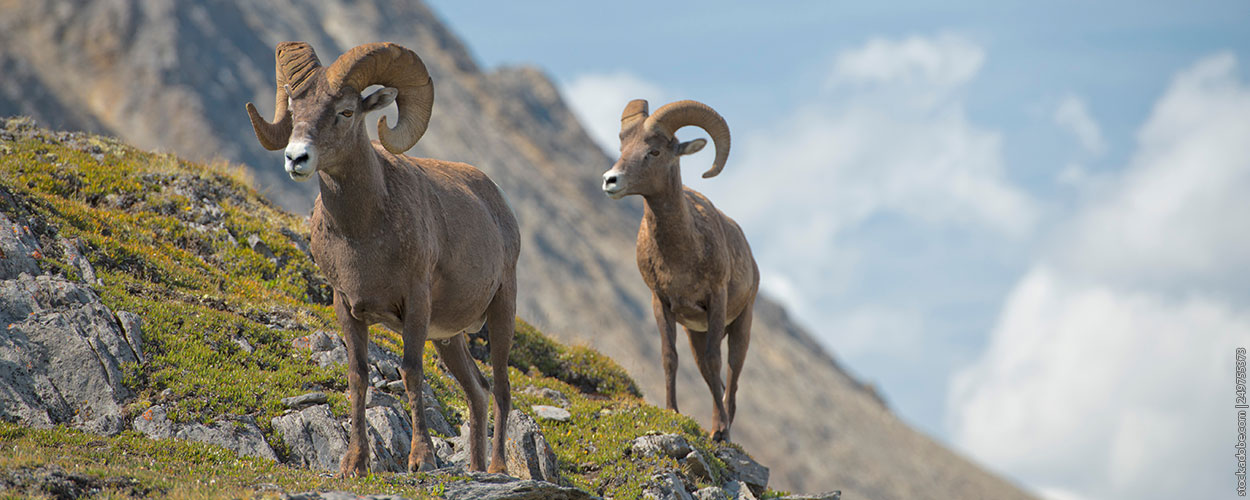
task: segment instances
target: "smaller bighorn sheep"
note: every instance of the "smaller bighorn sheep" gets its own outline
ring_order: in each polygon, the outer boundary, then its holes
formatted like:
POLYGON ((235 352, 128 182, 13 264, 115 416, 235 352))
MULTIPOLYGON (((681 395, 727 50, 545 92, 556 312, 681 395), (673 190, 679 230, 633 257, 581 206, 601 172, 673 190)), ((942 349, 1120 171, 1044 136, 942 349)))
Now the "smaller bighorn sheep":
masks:
POLYGON ((340 475, 366 475, 370 456, 365 419, 368 325, 378 323, 403 335, 402 373, 414 425, 408 469, 425 470, 436 464, 422 409, 423 353, 426 340, 433 340, 441 358, 468 397, 470 420, 470 470, 484 470, 486 381, 469 354, 463 332, 476 332, 486 324, 492 365, 495 427, 490 472, 505 472, 504 442, 511 397, 506 363, 514 331, 517 262, 520 242, 518 225, 501 191, 485 174, 470 165, 401 155, 417 142, 427 128, 433 102, 433 86, 423 62, 413 51, 387 42, 355 47, 324 68, 307 43, 283 42, 276 49, 276 114, 273 123, 263 119, 250 102, 246 107, 259 142, 269 150, 285 149, 285 171, 298 182, 316 176, 321 188, 310 220, 312 256, 333 287, 333 305, 347 345, 351 420, 349 449, 340 464, 340 475), (395 101, 399 112, 396 128, 389 128, 385 116, 378 123, 379 142, 370 142, 366 133, 365 116, 395 101), (361 92, 374 83, 384 87, 362 98, 361 92))
POLYGON ((736 409, 736 391, 749 344, 753 307, 759 284, 759 273, 746 238, 737 223, 714 207, 706 197, 682 184, 679 157, 700 151, 707 142, 703 139, 679 143, 673 134, 683 126, 694 125, 707 131, 716 145, 714 166, 702 175, 707 179, 720 173, 729 154, 730 136, 726 121, 706 104, 688 100, 667 104, 648 117, 646 100, 632 100, 621 115, 621 157, 603 176, 603 191, 614 199, 636 194, 644 197, 645 207, 637 239, 636 256, 641 275, 653 293, 652 307, 662 339, 662 353, 666 384, 666 406, 677 411, 675 378, 678 361, 675 346, 675 322, 684 325, 699 369, 714 398, 713 439, 727 442, 736 409), (721 340, 728 336, 728 385, 721 386, 721 340))

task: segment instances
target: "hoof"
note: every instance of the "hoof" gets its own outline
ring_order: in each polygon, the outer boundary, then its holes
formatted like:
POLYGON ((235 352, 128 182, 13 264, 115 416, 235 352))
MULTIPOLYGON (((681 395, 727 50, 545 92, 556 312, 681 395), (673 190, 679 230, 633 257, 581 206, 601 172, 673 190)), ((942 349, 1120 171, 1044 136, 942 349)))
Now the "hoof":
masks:
POLYGON ((343 459, 340 465, 339 476, 343 478, 364 477, 368 475, 367 461, 359 459, 350 459, 351 455, 347 455, 343 459))
POLYGON ((423 472, 433 470, 437 468, 433 454, 427 454, 427 456, 419 457, 414 454, 410 454, 408 465, 408 472, 423 472))
POLYGON ((488 473, 494 473, 507 474, 506 466, 502 464, 498 464, 492 463, 487 470, 488 473))
POLYGON ((715 431, 712 435, 713 441, 718 442, 730 442, 729 431, 727 430, 722 430, 720 431, 715 431))

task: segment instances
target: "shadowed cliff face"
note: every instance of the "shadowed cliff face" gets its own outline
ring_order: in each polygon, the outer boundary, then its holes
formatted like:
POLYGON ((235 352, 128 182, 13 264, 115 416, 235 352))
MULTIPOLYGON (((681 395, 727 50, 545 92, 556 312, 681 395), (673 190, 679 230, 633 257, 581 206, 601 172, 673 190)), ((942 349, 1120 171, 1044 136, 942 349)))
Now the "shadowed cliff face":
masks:
MULTIPOLYGON (((641 213, 640 201, 612 202, 599 191, 599 176, 612 162, 583 131, 548 78, 531 67, 481 71, 463 44, 422 3, 381 1, 360 5, 341 1, 195 2, 120 0, 70 3, 0 0, 0 115, 26 114, 48 127, 104 132, 145 148, 162 149, 199 160, 222 158, 248 165, 259 187, 279 203, 305 215, 315 196, 316 183, 293 183, 282 172, 281 153, 264 151, 256 141, 242 105, 251 100, 269 118, 273 110, 273 46, 284 40, 310 41, 325 65, 353 45, 391 40, 419 52, 435 81, 436 97, 430 129, 410 154, 474 163, 499 183, 516 211, 523 236, 518 314, 565 342, 589 344, 619 361, 637 380, 653 403, 663 397, 657 333, 650 312, 650 296, 635 267, 634 241, 641 213)), ((1028 498, 1024 492, 968 462, 897 420, 872 392, 846 374, 826 352, 774 302, 760 298, 733 437, 773 471, 772 485, 801 492, 841 488, 847 495, 871 498, 1028 498)), ((710 420, 711 399, 686 347, 680 348, 679 406, 705 424, 710 420)))

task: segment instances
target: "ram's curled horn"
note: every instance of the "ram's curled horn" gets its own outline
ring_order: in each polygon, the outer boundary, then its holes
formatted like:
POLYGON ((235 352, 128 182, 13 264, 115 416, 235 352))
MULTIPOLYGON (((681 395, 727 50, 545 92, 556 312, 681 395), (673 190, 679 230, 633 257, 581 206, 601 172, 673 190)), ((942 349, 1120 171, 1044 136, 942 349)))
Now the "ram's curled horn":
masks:
POLYGON ((730 150, 730 133, 726 121, 712 108, 702 103, 691 100, 682 100, 664 105, 646 119, 645 126, 649 130, 661 130, 671 138, 677 130, 688 125, 693 125, 705 129, 715 144, 716 154, 712 168, 705 172, 701 177, 708 178, 718 175, 724 167, 730 150))
POLYGON ((272 122, 263 119, 252 103, 245 105, 259 143, 268 150, 278 150, 286 147, 292 130, 292 119, 288 109, 289 97, 286 90, 288 85, 293 89, 301 90, 312 81, 312 77, 317 73, 321 66, 311 46, 303 42, 283 42, 277 46, 275 56, 276 90, 274 118, 272 122))
POLYGON ((434 96, 433 86, 426 67, 415 52, 391 43, 372 43, 356 47, 339 57, 326 71, 328 83, 336 91, 348 85, 358 93, 373 84, 395 88, 398 92, 396 103, 398 110, 397 125, 393 128, 388 127, 386 116, 380 117, 378 125, 378 138, 387 150, 395 154, 400 154, 411 148, 426 131, 431 114, 434 96))
POLYGON ((625 132, 641 120, 647 118, 648 114, 648 101, 641 99, 636 99, 629 102, 622 112, 621 119, 621 131, 625 132))

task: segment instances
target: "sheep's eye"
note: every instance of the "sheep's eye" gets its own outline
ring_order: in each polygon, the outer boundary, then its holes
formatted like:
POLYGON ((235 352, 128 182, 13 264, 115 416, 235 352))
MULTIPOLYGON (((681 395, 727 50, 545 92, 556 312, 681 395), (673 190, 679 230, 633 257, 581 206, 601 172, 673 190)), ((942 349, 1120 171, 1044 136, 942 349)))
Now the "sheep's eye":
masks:
POLYGON ((340 113, 341 116, 349 118, 353 116, 353 111, 349 109, 341 112, 340 113))
POLYGON ((659 156, 660 152, 659 150, 653 149, 654 150, 650 150, 648 154, 651 156, 659 156))

